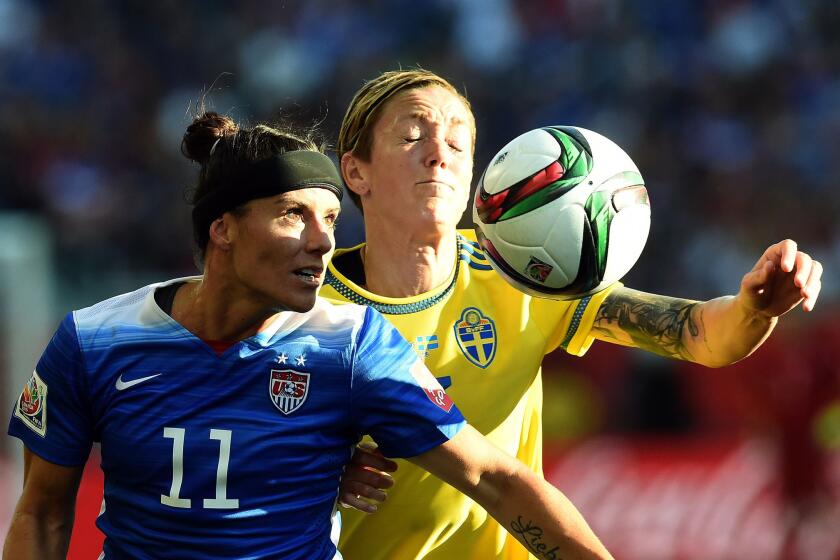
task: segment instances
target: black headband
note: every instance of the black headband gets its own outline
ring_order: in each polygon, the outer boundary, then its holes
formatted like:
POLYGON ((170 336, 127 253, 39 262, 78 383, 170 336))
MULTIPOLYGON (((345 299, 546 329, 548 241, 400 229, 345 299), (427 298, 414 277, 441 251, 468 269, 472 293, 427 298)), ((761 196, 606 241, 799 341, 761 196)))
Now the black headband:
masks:
POLYGON ((198 231, 206 235, 210 224, 224 213, 254 199, 263 198, 291 191, 307 188, 324 188, 334 193, 340 202, 343 195, 343 184, 335 166, 327 155, 307 149, 287 152, 256 162, 243 162, 230 168, 208 187, 209 192, 196 201, 192 214, 194 223, 198 231))

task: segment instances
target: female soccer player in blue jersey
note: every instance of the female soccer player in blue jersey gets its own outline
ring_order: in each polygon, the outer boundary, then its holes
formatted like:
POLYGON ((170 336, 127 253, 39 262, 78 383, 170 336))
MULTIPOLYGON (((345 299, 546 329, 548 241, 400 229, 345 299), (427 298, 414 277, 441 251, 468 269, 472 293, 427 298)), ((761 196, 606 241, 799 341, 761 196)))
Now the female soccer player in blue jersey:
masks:
MULTIPOLYGON (((321 294, 331 299, 367 304, 381 311, 415 347, 431 371, 444 383, 470 423, 539 474, 542 456, 542 390, 540 367, 543 356, 557 347, 580 356, 596 339, 645 349, 656 353, 712 366, 727 365, 748 355, 768 337, 781 315, 801 304, 805 310, 813 309, 819 293, 822 267, 788 239, 769 247, 743 279, 737 295, 699 302, 639 292, 619 285, 578 301, 564 302, 532 298, 511 287, 491 269, 470 231, 457 231, 457 225, 467 207, 473 167, 475 120, 467 100, 447 81, 431 72, 410 69, 384 73, 364 85, 356 94, 342 122, 338 143, 342 173, 351 195, 364 212, 367 243, 335 253, 321 294)), ((402 464, 394 477, 396 483, 377 514, 365 517, 349 510, 342 534, 342 550, 348 560, 512 560, 529 558, 529 551, 513 540, 479 505, 409 464, 402 464)), ((341 500, 363 510, 379 481, 375 472, 350 468, 341 500)), ((359 463, 382 467, 375 457, 361 454, 359 463)))
POLYGON ((405 457, 461 489, 512 528, 522 542, 552 558, 602 559, 611 557, 566 498, 523 465, 497 449, 463 422, 463 417, 405 340, 373 309, 351 305, 334 306, 316 297, 332 249, 343 184, 334 165, 309 138, 262 125, 240 129, 228 117, 206 112, 187 129, 182 146, 185 156, 201 164, 193 211, 194 233, 203 263, 203 275, 154 284, 66 315, 16 403, 8 432, 25 443, 24 486, 4 548, 5 560, 56 559, 66 556, 79 480, 93 441, 100 441, 105 482, 104 505, 96 524, 106 536, 101 559, 193 559, 226 558, 314 560, 342 558, 335 548, 339 529, 335 512, 339 479, 361 434, 372 433, 387 456, 405 457))

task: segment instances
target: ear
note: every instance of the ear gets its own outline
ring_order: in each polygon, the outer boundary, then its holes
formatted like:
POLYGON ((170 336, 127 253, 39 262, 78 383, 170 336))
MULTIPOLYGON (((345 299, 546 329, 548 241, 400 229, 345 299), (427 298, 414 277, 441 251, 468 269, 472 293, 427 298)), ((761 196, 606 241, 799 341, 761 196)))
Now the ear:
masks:
POLYGON ((369 191, 369 184, 367 178, 367 168, 364 162, 352 154, 352 152, 347 152, 342 155, 340 164, 341 166, 341 172, 346 184, 347 188, 359 196, 364 197, 369 191))
POLYGON ((232 243, 236 236, 237 229, 236 228, 235 220, 231 214, 227 212, 212 222, 209 228, 209 240, 220 249, 224 251, 229 251, 232 243))

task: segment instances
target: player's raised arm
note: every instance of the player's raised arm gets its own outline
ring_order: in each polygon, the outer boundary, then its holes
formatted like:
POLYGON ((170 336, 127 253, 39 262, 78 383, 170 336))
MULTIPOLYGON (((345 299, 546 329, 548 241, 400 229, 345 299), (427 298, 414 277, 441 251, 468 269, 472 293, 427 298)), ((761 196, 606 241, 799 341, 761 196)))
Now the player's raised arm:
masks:
POLYGON ((807 254, 797 250, 796 242, 785 240, 768 248, 754 266, 742 279, 739 294, 700 302, 646 293, 624 287, 614 290, 604 301, 599 309, 592 333, 599 339, 648 350, 661 355, 687 360, 714 367, 728 365, 749 355, 767 339, 781 316, 800 304, 806 312, 814 308, 821 286, 822 265, 807 254))
POLYGON ((66 467, 50 463, 24 448, 24 480, 23 491, 13 515, 12 522, 3 549, 2 560, 56 560, 65 558, 68 550, 74 517, 75 499, 83 469, 83 467, 66 467))
POLYGON ((483 507, 533 554, 539 558, 563 560, 602 560, 613 558, 571 502, 559 491, 542 478, 531 471, 522 463, 493 445, 471 426, 467 425, 452 439, 410 460, 469 496, 483 507))

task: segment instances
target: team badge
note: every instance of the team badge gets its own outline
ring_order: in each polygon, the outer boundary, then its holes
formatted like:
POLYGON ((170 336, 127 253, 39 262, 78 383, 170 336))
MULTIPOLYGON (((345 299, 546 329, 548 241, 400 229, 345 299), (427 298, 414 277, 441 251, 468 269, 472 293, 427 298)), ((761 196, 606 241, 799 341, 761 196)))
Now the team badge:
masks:
POLYGON ((287 415, 293 412, 302 406, 308 395, 310 374, 298 372, 286 369, 284 370, 271 370, 269 390, 271 399, 276 408, 287 415))
POLYGON ((544 284, 547 278, 553 269, 552 266, 535 257, 531 256, 530 260, 525 269, 525 273, 532 279, 544 284))
POLYGON ((437 406, 448 413, 453 406, 453 402, 438 381, 422 362, 418 361, 410 368, 410 372, 415 380, 423 389, 429 399, 437 406))
POLYGON ((45 437, 47 424, 47 393, 48 387, 40 377, 36 371, 33 371, 32 376, 26 384, 16 404, 14 414, 19 419, 27 426, 40 436, 45 437))
POLYGON ((461 317, 455 322, 454 329, 457 342, 462 352, 469 361, 479 367, 486 368, 494 358, 497 345, 497 333, 494 321, 485 315, 477 308, 470 307, 463 310, 461 317))

